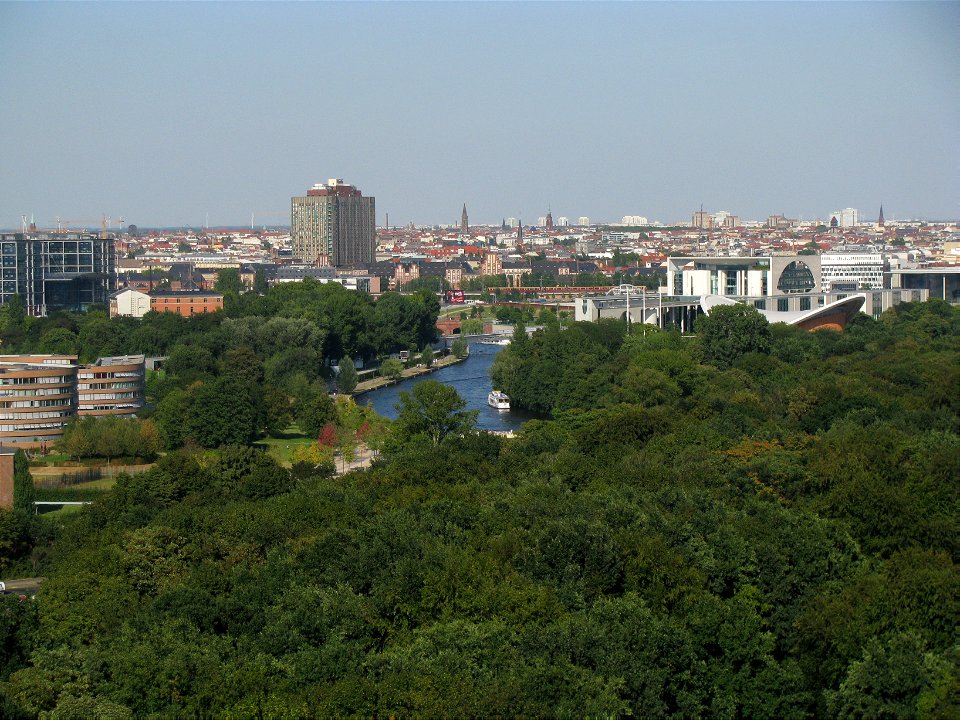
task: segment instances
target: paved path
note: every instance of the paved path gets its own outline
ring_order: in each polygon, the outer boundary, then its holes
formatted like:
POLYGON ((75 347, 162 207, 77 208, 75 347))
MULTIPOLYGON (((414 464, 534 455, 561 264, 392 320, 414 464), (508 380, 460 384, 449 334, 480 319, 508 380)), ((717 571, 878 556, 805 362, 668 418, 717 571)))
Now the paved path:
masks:
POLYGON ((3 580, 5 587, 6 594, 16 594, 31 595, 35 593, 45 578, 41 577, 30 578, 3 580))
POLYGON ((357 469, 369 467, 380 454, 368 448, 365 444, 361 443, 354 452, 354 460, 347 462, 340 453, 335 453, 334 458, 335 468, 336 466, 335 475, 340 476, 357 469))

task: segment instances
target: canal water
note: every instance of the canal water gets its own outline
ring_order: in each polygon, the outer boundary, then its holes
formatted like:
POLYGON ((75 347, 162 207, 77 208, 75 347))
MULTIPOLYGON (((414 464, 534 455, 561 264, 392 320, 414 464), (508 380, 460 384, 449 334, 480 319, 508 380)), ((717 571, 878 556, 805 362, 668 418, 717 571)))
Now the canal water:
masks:
POLYGON ((489 345, 473 342, 470 346, 470 356, 466 361, 438 370, 427 376, 405 380, 397 384, 363 394, 356 399, 363 405, 369 401, 378 414, 393 419, 397 416, 396 406, 401 391, 410 391, 414 385, 427 379, 443 382, 453 387, 466 402, 466 410, 478 410, 477 428, 490 431, 501 431, 518 430, 524 422, 537 416, 517 410, 499 411, 488 406, 487 397, 492 388, 489 369, 497 353, 502 350, 501 346, 489 345))

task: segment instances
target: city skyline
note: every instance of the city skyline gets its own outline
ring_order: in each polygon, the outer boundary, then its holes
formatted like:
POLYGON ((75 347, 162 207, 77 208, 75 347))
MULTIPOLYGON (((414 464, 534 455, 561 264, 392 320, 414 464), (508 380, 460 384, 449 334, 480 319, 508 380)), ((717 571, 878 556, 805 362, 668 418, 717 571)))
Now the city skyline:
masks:
POLYGON ((12 108, 0 120, 5 172, 0 180, 0 227, 16 230, 24 213, 41 227, 98 225, 101 213, 142 226, 240 226, 289 224, 289 198, 327 177, 345 177, 378 199, 376 224, 453 225, 465 201, 473 225, 498 224, 502 217, 583 216, 608 224, 635 213, 667 224, 687 220, 697 207, 760 220, 775 213, 812 220, 849 206, 871 220, 882 202, 889 218, 957 219, 960 193, 960 53, 952 37, 960 11, 952 4, 354 4, 0 4, 0 22, 10 32, 0 52, 0 89, 12 108))

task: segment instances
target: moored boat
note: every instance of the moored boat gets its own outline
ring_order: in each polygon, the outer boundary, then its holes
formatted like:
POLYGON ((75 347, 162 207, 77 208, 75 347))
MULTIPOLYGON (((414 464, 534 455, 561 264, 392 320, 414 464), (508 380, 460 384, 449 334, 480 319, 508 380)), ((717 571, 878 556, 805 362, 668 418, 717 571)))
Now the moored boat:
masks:
POLYGON ((508 395, 500 391, 494 390, 488 394, 488 403, 490 406, 499 410, 510 410, 510 399, 508 395))

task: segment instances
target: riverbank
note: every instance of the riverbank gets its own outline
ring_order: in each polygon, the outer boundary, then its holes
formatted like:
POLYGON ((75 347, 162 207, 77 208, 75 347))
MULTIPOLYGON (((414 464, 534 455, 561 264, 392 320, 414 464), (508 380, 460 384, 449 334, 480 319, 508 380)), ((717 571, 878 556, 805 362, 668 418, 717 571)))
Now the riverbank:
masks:
POLYGON ((404 369, 400 377, 396 379, 384 377, 379 377, 358 383, 352 394, 356 396, 375 390, 391 386, 407 379, 430 374, 440 369, 464 362, 469 358, 469 354, 462 358, 458 358, 451 354, 435 360, 430 367, 417 366, 404 369))

